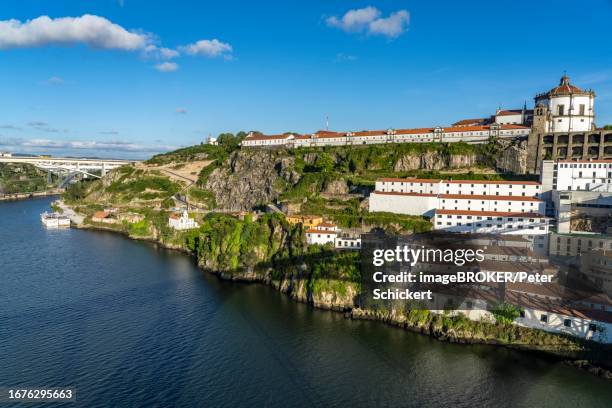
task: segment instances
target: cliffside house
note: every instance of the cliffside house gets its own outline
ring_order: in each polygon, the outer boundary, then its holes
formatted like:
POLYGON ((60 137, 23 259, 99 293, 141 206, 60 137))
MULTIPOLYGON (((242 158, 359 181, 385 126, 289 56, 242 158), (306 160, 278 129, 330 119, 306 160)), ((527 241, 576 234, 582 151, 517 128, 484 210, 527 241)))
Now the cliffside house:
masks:
POLYGON ((305 227, 309 228, 313 228, 319 224, 323 223, 323 217, 319 216, 307 215, 295 215, 291 216, 287 216, 286 218, 289 224, 293 225, 301 223, 305 227))
POLYGON ((185 209, 181 214, 173 213, 169 218, 169 226, 174 229, 179 230, 185 230, 194 229, 199 227, 199 225, 194 219, 190 218, 188 213, 185 209))

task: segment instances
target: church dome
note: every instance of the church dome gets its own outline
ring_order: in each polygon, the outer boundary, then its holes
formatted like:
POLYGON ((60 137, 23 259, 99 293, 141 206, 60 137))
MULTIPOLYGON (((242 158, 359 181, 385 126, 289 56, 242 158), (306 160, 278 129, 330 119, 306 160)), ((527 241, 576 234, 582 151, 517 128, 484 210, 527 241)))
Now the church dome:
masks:
POLYGON ((573 94, 582 93, 589 93, 571 84, 568 76, 564 74, 561 78, 559 85, 548 92, 548 96, 553 96, 573 94))

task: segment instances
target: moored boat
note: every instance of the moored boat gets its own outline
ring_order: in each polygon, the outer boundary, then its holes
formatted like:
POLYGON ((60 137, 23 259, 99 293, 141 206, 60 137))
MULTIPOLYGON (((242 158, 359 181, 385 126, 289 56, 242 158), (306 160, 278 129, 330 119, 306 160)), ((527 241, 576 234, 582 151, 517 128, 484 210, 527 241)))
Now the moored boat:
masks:
POLYGON ((41 214, 41 221, 45 227, 50 228, 63 228, 70 227, 70 219, 67 217, 58 213, 51 213, 45 212, 41 214))

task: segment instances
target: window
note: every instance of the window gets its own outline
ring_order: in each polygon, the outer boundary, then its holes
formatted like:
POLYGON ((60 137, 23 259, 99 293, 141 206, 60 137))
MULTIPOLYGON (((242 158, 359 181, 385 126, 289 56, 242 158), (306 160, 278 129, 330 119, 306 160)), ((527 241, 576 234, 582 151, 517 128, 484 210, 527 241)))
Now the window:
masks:
POLYGON ((588 327, 589 332, 590 331, 594 331, 593 332, 597 331, 597 327, 596 324, 590 323, 588 327))
POLYGON ((585 114, 585 104, 580 104, 579 107, 579 115, 584 116, 585 114))
POLYGON ((540 317, 540 321, 543 323, 547 323, 548 321, 548 315, 544 314, 543 313, 540 317))
POLYGON ((558 105, 558 114, 559 116, 563 116, 564 114, 564 106, 565 105, 562 104, 558 105))
POLYGON ((572 322, 571 319, 564 319, 564 326, 566 327, 570 327, 572 326, 572 322))

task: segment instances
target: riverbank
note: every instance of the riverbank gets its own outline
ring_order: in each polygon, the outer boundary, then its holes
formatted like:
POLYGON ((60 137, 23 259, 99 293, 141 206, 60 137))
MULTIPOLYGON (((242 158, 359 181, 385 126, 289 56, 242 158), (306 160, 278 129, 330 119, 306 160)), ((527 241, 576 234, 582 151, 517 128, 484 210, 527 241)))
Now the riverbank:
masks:
MULTIPOLYGON (((358 320, 371 320, 425 335, 440 341, 464 344, 487 344, 536 353, 585 369, 603 378, 612 379, 609 363, 602 354, 610 352, 598 344, 567 336, 510 324, 504 325, 487 322, 474 322, 461 315, 449 315, 392 311, 388 312, 378 312, 360 309, 356 302, 359 292, 359 283, 347 281, 327 274, 323 277, 317 275, 305 264, 283 264, 273 267, 269 265, 244 268, 224 268, 215 260, 203 258, 198 252, 198 245, 191 248, 183 242, 190 238, 182 235, 169 240, 167 234, 161 234, 153 229, 153 233, 136 235, 124 226, 93 223, 86 216, 80 215, 82 221, 74 223, 77 228, 95 229, 118 232, 131 239, 148 241, 167 249, 177 250, 195 257, 200 268, 206 272, 215 275, 222 280, 250 283, 260 283, 271 287, 295 301, 313 306, 315 308, 342 313, 347 318, 358 320)), ((63 211, 73 211, 69 206, 62 204, 63 211)))
POLYGON ((52 190, 42 191, 38 192, 22 193, 4 194, 0 195, 0 201, 13 201, 24 200, 34 198, 38 198, 52 196, 58 196, 64 193, 64 189, 54 189, 52 190))

